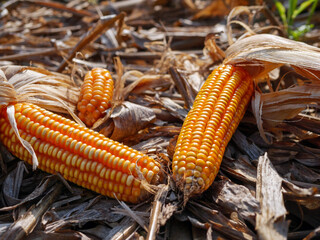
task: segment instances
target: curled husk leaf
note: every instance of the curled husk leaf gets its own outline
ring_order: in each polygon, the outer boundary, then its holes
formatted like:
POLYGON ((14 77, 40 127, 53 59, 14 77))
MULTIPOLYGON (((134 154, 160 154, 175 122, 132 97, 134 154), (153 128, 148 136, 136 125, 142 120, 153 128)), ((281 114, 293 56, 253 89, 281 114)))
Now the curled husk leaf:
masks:
POLYGON ((318 90, 320 89, 320 49, 305 43, 295 41, 269 34, 261 34, 247 37, 237 41, 227 49, 226 54, 225 64, 231 64, 244 67, 252 76, 257 84, 268 79, 268 75, 271 71, 284 65, 288 65, 292 67, 295 72, 309 80, 307 81, 302 81, 297 84, 275 92, 271 89, 269 93, 256 91, 252 101, 252 107, 260 134, 266 142, 268 142, 264 130, 266 128, 271 131, 279 124, 285 120, 290 119, 296 116, 303 110, 311 105, 320 103, 320 94, 318 90))

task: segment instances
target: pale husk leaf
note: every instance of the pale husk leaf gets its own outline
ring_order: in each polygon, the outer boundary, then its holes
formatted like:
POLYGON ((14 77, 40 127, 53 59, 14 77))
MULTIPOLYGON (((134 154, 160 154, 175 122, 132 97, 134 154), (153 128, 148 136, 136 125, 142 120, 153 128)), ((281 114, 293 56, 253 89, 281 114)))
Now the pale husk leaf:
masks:
POLYGON ((7 66, 5 67, 0 67, 0 85, 1 89, 0 96, 0 105, 7 105, 11 103, 22 102, 29 102, 53 111, 61 113, 69 113, 78 123, 83 124, 74 113, 75 108, 79 93, 79 89, 73 82, 70 77, 58 73, 54 73, 41 68, 18 66, 7 66))
POLYGON ((289 65, 299 74, 310 80, 309 83, 303 82, 301 86, 295 86, 275 92, 263 93, 256 91, 252 101, 252 107, 260 134, 266 142, 268 142, 263 128, 271 129, 285 120, 290 119, 298 115, 301 111, 315 103, 317 105, 320 101, 320 49, 301 42, 295 41, 269 34, 261 34, 247 37, 239 40, 229 47, 226 52, 227 57, 224 62, 226 64, 232 64, 241 66, 247 69, 254 79, 256 83, 271 79, 268 75, 271 71, 283 65, 289 65))
POLYGON ((318 80, 320 79, 315 73, 320 70, 320 49, 301 42, 299 42, 269 34, 261 34, 259 35, 255 35, 244 38, 237 41, 227 49, 226 54, 225 64, 231 64, 242 65, 244 64, 248 67, 254 67, 253 69, 249 69, 253 77, 258 80, 266 76, 268 72, 282 65, 287 64, 293 67, 301 70, 300 74, 307 75, 306 77, 318 80), (258 65, 261 68, 257 68, 258 65))
POLYGON ((13 105, 9 105, 7 108, 7 113, 8 119, 16 135, 20 142, 26 150, 30 153, 32 157, 32 161, 33 169, 34 170, 37 168, 38 164, 38 160, 35 152, 34 151, 34 150, 30 144, 30 143, 20 137, 19 130, 18 130, 16 121, 15 120, 15 110, 13 105))
POLYGON ((26 150, 32 155, 33 169, 36 169, 38 165, 37 157, 32 147, 28 142, 21 138, 17 126, 15 119, 15 114, 14 103, 21 102, 26 102, 33 103, 58 112, 68 112, 79 122, 81 122, 74 113, 74 108, 76 101, 78 92, 77 89, 69 77, 59 74, 55 74, 43 69, 31 67, 15 66, 8 66, 4 67, 0 67, 0 85, 1 89, 0 94, 0 106, 7 106, 7 113, 8 119, 17 137, 26 150))

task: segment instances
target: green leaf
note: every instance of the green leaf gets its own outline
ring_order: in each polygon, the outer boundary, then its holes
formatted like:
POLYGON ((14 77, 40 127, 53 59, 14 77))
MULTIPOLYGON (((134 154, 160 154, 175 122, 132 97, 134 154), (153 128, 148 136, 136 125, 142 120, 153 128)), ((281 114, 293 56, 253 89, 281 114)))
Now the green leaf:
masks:
POLYGON ((279 13, 281 19, 284 25, 287 27, 286 9, 285 8, 281 2, 277 1, 275 1, 275 5, 279 13))
POLYGON ((310 0, 306 1, 303 1, 305 2, 301 3, 299 7, 293 11, 292 18, 293 19, 294 19, 302 12, 306 9, 312 4, 316 1, 314 0, 310 0))
POLYGON ((308 25, 303 25, 296 29, 297 30, 291 31, 291 38, 295 40, 301 40, 299 39, 303 36, 313 28, 315 26, 312 24, 308 25))
POLYGON ((318 4, 318 0, 315 0, 310 10, 309 11, 309 15, 307 20, 307 24, 310 24, 312 16, 315 11, 316 8, 318 4))
POLYGON ((294 25, 293 24, 293 19, 292 17, 293 13, 297 7, 297 0, 289 0, 289 6, 287 14, 288 24, 290 26, 294 25))

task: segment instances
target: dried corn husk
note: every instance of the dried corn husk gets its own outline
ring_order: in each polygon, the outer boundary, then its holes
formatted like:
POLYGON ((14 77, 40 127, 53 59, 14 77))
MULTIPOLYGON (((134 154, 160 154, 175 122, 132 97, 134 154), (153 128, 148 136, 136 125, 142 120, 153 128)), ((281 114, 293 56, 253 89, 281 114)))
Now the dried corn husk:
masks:
POLYGON ((7 113, 9 121, 17 137, 22 144, 32 156, 33 165, 33 169, 36 169, 38 165, 37 157, 31 145, 20 137, 19 131, 14 117, 15 115, 14 106, 9 103, 24 102, 31 102, 60 113, 68 113, 81 123, 81 122, 74 113, 75 102, 78 97, 78 92, 71 79, 63 75, 56 73, 52 73, 43 69, 30 67, 14 66, 0 67, 0 106, 8 106, 7 113))
POLYGON ((257 80, 262 80, 266 75, 270 71, 285 64, 291 65, 294 69, 304 76, 313 80, 320 80, 320 49, 301 42, 299 42, 269 34, 260 34, 241 39, 236 42, 227 49, 224 63, 240 65, 245 65, 249 68, 251 73, 255 78, 257 80))
POLYGON ((286 89, 279 90, 274 92, 262 92, 256 91, 252 101, 252 108, 256 119, 260 134, 266 142, 268 142, 263 128, 273 131, 276 126, 285 120, 296 117, 300 112, 309 107, 317 107, 320 101, 320 49, 307 44, 268 34, 261 34, 247 37, 237 41, 227 49, 224 63, 229 64, 241 65, 246 68, 255 79, 256 84, 269 80, 268 75, 271 71, 284 65, 288 65, 292 67, 294 71, 310 80, 308 81, 302 81, 286 89))
POLYGON ((0 96, 0 105, 7 105, 14 102, 31 102, 56 112, 64 113, 68 113, 74 117, 78 122, 82 122, 74 114, 75 105, 78 98, 79 89, 73 82, 70 77, 58 73, 54 73, 41 68, 18 66, 7 66, 5 67, 0 67, 0 85, 1 89, 0 96))

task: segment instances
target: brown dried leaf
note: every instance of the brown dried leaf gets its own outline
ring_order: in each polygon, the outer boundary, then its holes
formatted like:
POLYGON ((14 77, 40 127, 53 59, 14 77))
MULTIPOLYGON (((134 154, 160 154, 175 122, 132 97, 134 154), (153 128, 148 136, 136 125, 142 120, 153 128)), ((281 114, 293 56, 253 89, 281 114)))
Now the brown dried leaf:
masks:
POLYGON ((204 55, 209 55, 213 62, 221 61, 225 58, 225 54, 223 50, 217 45, 215 40, 216 38, 214 34, 208 34, 205 40, 204 55))
POLYGON ((266 129, 271 130, 275 127, 280 124, 285 120, 294 118, 303 110, 311 105, 315 103, 320 103, 320 84, 307 84, 302 86, 295 86, 290 88, 275 92, 267 93, 262 94, 256 91, 255 95, 252 99, 252 109, 257 122, 257 124, 260 134, 265 141, 268 142, 263 127, 266 129))
MULTIPOLYGON (((232 45, 234 42, 234 35, 232 29, 232 24, 237 24, 241 26, 247 31, 246 35, 254 35, 255 33, 253 29, 252 31, 253 26, 248 25, 245 22, 237 20, 231 20, 233 19, 241 16, 242 15, 246 15, 248 18, 250 22, 255 23, 252 20, 255 14, 254 12, 261 12, 263 8, 264 7, 258 6, 237 6, 233 8, 232 9, 228 15, 226 27, 227 29, 227 37, 229 45, 232 45)), ((261 30, 260 25, 259 28, 261 30)))
POLYGON ((171 76, 175 84, 175 86, 182 97, 184 101, 185 104, 184 104, 187 109, 190 109, 193 104, 196 95, 193 90, 192 92, 192 87, 190 83, 189 83, 182 73, 175 68, 174 67, 170 67, 169 70, 171 76))
POLYGON ((291 119, 290 124, 296 126, 297 126, 308 131, 310 131, 314 133, 320 134, 320 118, 316 116, 310 116, 305 114, 299 113, 295 118, 291 119))
POLYGON ((61 210, 57 209, 52 209, 50 214, 48 211, 47 215, 49 216, 53 215, 59 218, 51 219, 53 221, 49 221, 51 217, 47 217, 45 224, 45 233, 55 232, 67 226, 78 226, 80 227, 89 222, 96 221, 106 221, 110 223, 112 222, 119 221, 122 217, 112 211, 112 207, 116 206, 119 204, 115 201, 100 200, 96 203, 90 204, 90 202, 85 202, 81 204, 77 203, 70 205, 65 206, 67 207, 62 207, 61 210))
POLYGON ((315 229, 302 240, 311 240, 315 238, 313 237, 319 236, 320 232, 320 226, 315 229))
POLYGON ((33 207, 32 207, 24 214, 19 217, 9 228, 1 237, 1 239, 23 239, 24 237, 32 232, 40 219, 41 219, 43 215, 57 198, 60 194, 62 190, 62 184, 59 183, 54 186, 52 191, 48 194, 42 198, 42 199, 38 204, 33 207))
POLYGON ((295 157, 298 153, 297 148, 295 151, 292 147, 292 151, 291 149, 287 149, 285 148, 286 146, 281 143, 278 143, 273 145, 267 150, 268 156, 274 165, 279 165, 289 161, 295 159, 295 157))
POLYGON ((256 146, 254 142, 253 142, 242 133, 238 130, 236 130, 232 138, 232 140, 242 152, 247 154, 252 160, 255 160, 259 158, 259 157, 265 152, 259 148, 260 147, 256 146))
POLYGON ((223 170, 225 172, 242 181, 250 183, 255 183, 256 181, 256 177, 257 173, 256 169, 245 156, 239 156, 238 158, 234 159, 227 159, 223 161, 221 167, 223 170))
POLYGON ((248 1, 246 0, 214 0, 216 1, 212 1, 210 5, 209 5, 205 8, 194 15, 193 19, 197 19, 201 18, 225 16, 231 11, 231 9, 237 6, 243 6, 248 5, 248 1))
POLYGON ((315 148, 309 147, 304 146, 305 151, 303 152, 299 152, 295 157, 296 160, 301 163, 307 166, 314 167, 319 167, 320 165, 319 156, 320 158, 320 150, 319 148, 315 148))
POLYGON ((165 97, 164 97, 160 99, 161 106, 167 109, 171 114, 179 119, 184 120, 187 115, 188 111, 184 108, 179 105, 169 98, 165 97))
POLYGON ((110 231, 108 235, 104 236, 103 235, 103 239, 117 240, 125 240, 129 238, 133 235, 131 234, 136 231, 137 231, 138 227, 139 227, 137 223, 135 221, 126 219, 124 221, 120 222, 120 224, 116 226, 110 231))
MULTIPOLYGON (((160 227, 160 224, 164 225, 166 222, 171 216, 172 215, 164 215, 168 217, 166 218, 160 213, 164 212, 163 208, 167 207, 165 205, 164 206, 166 197, 168 194, 169 189, 169 185, 162 184, 157 186, 158 189, 154 199, 151 211, 148 230, 147 239, 155 239, 160 227)), ((175 208, 173 212, 172 210, 172 214, 177 210, 175 208)))
MULTIPOLYGON (((320 103, 320 84, 308 84, 301 86, 297 86, 279 91, 275 92, 262 94, 261 98, 262 110, 262 119, 272 119, 272 121, 277 121, 279 122, 285 119, 290 119, 294 117, 304 109, 314 103, 320 103)), ((271 125, 271 121, 267 123, 271 125)))
POLYGON ((25 169, 24 162, 23 163, 22 161, 18 163, 18 167, 8 175, 3 185, 3 196, 8 206, 9 207, 4 207, 0 209, 0 211, 7 211, 12 210, 26 203, 34 200, 43 194, 48 188, 52 183, 56 182, 56 177, 52 175, 53 176, 43 179, 36 187, 31 193, 22 199, 18 199, 18 193, 19 195, 21 185, 20 185, 22 180, 23 180, 22 176, 23 172, 21 172, 21 167, 25 169), (12 175, 12 174, 17 174, 13 176, 12 175))
POLYGON ((149 124, 155 119, 155 115, 153 111, 149 108, 145 107, 129 102, 123 102, 123 104, 115 108, 112 113, 110 117, 114 122, 114 130, 110 138, 118 141, 124 138, 132 135, 136 133, 140 130, 144 128, 149 124))
POLYGON ((212 225, 212 228, 224 235, 230 239, 256 239, 255 235, 247 226, 242 223, 231 220, 226 217, 219 211, 209 208, 202 204, 191 201, 189 201, 187 208, 197 217, 203 221, 212 225))
POLYGON ((287 195, 296 196, 294 197, 301 198, 306 198, 307 202, 308 200, 313 201, 313 198, 307 199, 310 197, 316 197, 319 204, 320 202, 320 195, 318 194, 317 193, 317 189, 315 188, 302 188, 285 179, 282 179, 284 187, 285 188, 281 191, 287 195))
POLYGON ((319 158, 320 156, 320 151, 318 148, 310 147, 304 145, 299 143, 288 142, 282 141, 283 142, 278 142, 274 144, 268 149, 268 153, 270 157, 270 158, 274 164, 278 164, 286 162, 290 160, 294 159, 299 162, 306 166, 315 167, 316 167, 320 166, 319 158))
POLYGON ((129 80, 134 80, 131 84, 124 88, 124 96, 126 97, 128 96, 130 92, 136 93, 136 94, 144 92, 144 91, 156 88, 165 88, 169 87, 172 83, 170 76, 166 74, 167 75, 147 75, 141 72, 137 71, 127 71, 123 76, 123 77, 126 81, 129 80))
POLYGON ((320 182, 320 174, 305 166, 299 163, 293 162, 291 167, 290 172, 291 173, 293 178, 296 180, 303 182, 311 183, 320 182))
POLYGON ((52 233, 46 233, 42 231, 35 231, 25 238, 25 240, 91 240, 92 238, 83 233, 81 233, 86 231, 83 231, 81 232, 73 230, 69 229, 65 229, 52 233))
MULTIPOLYGON (((28 171, 27 170, 23 162, 19 162, 16 168, 7 175, 2 185, 3 198, 8 206, 19 204, 21 201, 18 197, 19 195, 21 184, 23 180, 23 175, 24 171, 28 171)), ((1 208, 0 211, 2 210, 1 208)))
POLYGON ((298 139, 302 141, 305 140, 310 140, 315 139, 319 137, 319 134, 315 134, 309 131, 307 131, 298 127, 296 127, 290 124, 293 120, 289 119, 291 120, 286 120, 284 123, 278 124, 277 128, 282 129, 285 131, 287 131, 295 135, 298 139))
POLYGON ((260 212, 260 208, 259 203, 254 197, 251 193, 249 189, 242 185, 236 184, 228 180, 221 180, 223 181, 214 182, 213 187, 215 189, 214 194, 215 200, 217 204, 226 208, 231 212, 236 211, 239 215, 243 219, 247 220, 253 224, 255 223, 255 218, 256 214, 260 212))

